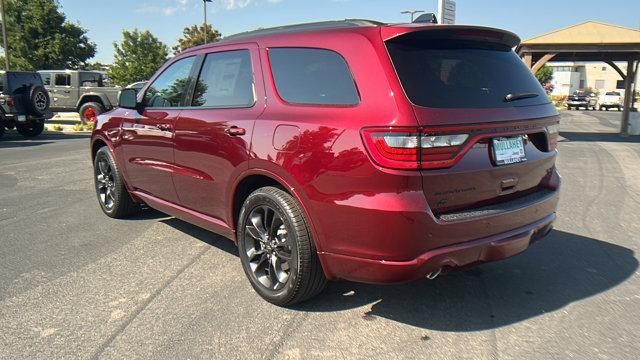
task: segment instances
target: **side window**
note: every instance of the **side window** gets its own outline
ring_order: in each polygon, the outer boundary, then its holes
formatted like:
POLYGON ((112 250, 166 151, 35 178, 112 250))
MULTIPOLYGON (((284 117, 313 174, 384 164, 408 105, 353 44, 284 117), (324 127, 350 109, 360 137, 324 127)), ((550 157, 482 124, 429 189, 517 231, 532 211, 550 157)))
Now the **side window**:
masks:
POLYGON ((181 101, 189 83, 189 77, 196 57, 189 57, 177 61, 163 71, 148 88, 144 96, 144 104, 149 107, 157 108, 170 107, 176 107, 181 105, 181 101))
POLYGON ((216 53, 212 53, 207 55, 202 67, 195 89, 192 104, 195 107, 250 107, 255 103, 254 86, 254 82, 250 54, 248 50, 238 50, 216 53))
POLYGON ((70 74, 56 73, 54 79, 56 87, 57 86, 71 86, 71 76, 70 74))
POLYGON ((333 51, 321 49, 301 48, 270 48, 268 54, 277 91, 281 98, 287 102, 297 104, 334 105, 357 105, 360 100, 356 86, 347 64, 341 55, 333 51))
POLYGON ((102 74, 98 73, 80 72, 79 74, 80 82, 80 86, 83 87, 104 87, 102 74))
POLYGON ((50 86, 51 84, 51 74, 49 73, 40 73, 41 78, 44 86, 50 86))

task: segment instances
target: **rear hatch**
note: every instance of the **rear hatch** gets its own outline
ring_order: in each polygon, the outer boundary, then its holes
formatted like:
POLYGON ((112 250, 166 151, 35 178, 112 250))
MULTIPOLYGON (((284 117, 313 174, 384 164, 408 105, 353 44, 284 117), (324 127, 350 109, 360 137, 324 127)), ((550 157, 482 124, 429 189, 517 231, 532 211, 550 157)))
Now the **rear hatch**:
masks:
POLYGON ((414 110, 419 125, 420 169, 423 176, 423 188, 430 207, 436 216, 442 217, 456 213, 472 213, 469 209, 486 209, 488 205, 516 203, 521 199, 536 199, 536 194, 545 195, 553 185, 553 175, 558 117, 543 88, 522 61, 512 50, 520 40, 512 33, 493 29, 458 26, 433 26, 386 38, 387 48, 401 84, 414 110))

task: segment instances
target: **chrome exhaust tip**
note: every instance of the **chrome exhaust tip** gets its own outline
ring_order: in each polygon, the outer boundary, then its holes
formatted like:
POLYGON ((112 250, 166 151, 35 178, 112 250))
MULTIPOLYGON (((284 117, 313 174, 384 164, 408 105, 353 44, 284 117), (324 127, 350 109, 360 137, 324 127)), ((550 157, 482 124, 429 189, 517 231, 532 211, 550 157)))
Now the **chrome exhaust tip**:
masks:
POLYGON ((442 270, 442 268, 438 268, 437 270, 431 272, 426 275, 426 278, 430 280, 434 280, 436 278, 441 274, 442 270))

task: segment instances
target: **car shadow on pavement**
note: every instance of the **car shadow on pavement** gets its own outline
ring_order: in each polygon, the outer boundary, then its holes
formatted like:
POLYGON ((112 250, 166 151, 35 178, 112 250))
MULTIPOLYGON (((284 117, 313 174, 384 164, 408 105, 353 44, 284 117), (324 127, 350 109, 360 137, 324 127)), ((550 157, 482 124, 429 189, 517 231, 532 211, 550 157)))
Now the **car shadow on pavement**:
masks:
POLYGON ((84 138, 88 139, 91 135, 89 133, 73 134, 51 133, 44 133, 34 138, 26 138, 16 133, 6 133, 0 140, 0 148, 7 148, 30 147, 44 145, 52 143, 54 139, 58 141, 60 140, 84 138))
POLYGON ((422 328, 440 331, 465 332, 498 328, 561 309, 569 304, 591 297, 617 286, 634 274, 639 265, 632 250, 598 240, 561 231, 553 231, 548 237, 535 244, 526 252, 510 259, 444 275, 432 281, 426 279, 403 285, 371 285, 346 282, 330 283, 324 293, 312 300, 294 308, 299 311, 320 312, 331 312, 363 307, 362 320, 374 321, 379 317, 422 328))
POLYGON ((226 252, 235 256, 239 256, 238 249, 232 241, 222 236, 209 231, 176 218, 171 217, 167 219, 161 220, 161 222, 174 228, 209 245, 226 252))
POLYGON ((569 132, 561 131, 560 135, 569 141, 578 142, 607 142, 630 143, 640 143, 640 136, 628 136, 624 137, 617 133, 591 132, 569 132))

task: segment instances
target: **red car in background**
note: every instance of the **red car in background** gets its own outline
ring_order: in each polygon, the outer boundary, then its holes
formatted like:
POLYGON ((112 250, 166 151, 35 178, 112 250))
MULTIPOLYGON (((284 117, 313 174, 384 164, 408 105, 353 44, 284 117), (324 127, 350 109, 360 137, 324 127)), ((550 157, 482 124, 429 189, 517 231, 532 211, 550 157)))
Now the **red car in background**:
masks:
POLYGON ((243 268, 254 289, 269 302, 286 306, 312 297, 322 290, 327 280, 342 279, 373 283, 396 283, 436 276, 442 271, 509 257, 521 252, 550 231, 555 217, 560 181, 555 165, 559 115, 530 71, 512 50, 521 40, 511 32, 490 28, 452 25, 386 24, 364 20, 347 20, 264 29, 228 37, 220 42, 187 50, 169 61, 141 91, 123 89, 118 110, 99 116, 90 144, 99 204, 107 215, 118 219, 137 212, 141 203, 225 236, 237 243, 243 268))

